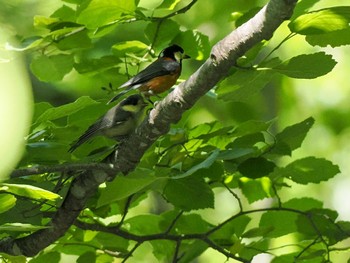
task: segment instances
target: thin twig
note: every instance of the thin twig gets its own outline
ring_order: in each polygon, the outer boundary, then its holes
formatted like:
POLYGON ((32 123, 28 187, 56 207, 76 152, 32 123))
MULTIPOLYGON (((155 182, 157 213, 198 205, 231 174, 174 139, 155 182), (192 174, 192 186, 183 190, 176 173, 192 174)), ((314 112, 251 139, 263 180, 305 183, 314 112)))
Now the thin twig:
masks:
POLYGON ((176 244, 174 253, 172 262, 174 263, 178 262, 179 257, 178 259, 179 250, 181 245, 181 241, 180 239, 176 241, 176 244))
POLYGON ((241 201, 237 194, 230 189, 227 185, 226 183, 222 182, 222 183, 224 186, 237 201, 240 209, 240 212, 244 211, 243 210, 243 206, 241 201))
POLYGON ((132 255, 136 250, 142 243, 143 242, 139 242, 135 244, 135 245, 129 252, 122 261, 122 263, 126 262, 132 255))
POLYGON ((131 204, 132 199, 134 195, 134 194, 130 196, 127 199, 126 203, 124 207, 123 215, 120 221, 117 225, 117 226, 119 229, 122 225, 125 219, 128 212, 129 208, 131 204))
POLYGON ((163 233, 167 234, 170 233, 170 232, 178 220, 182 215, 184 211, 180 211, 168 227, 166 231, 163 233))
POLYGON ((163 17, 149 17, 149 19, 153 21, 158 20, 162 20, 170 18, 179 14, 181 14, 186 12, 199 0, 194 0, 192 1, 186 6, 163 17))

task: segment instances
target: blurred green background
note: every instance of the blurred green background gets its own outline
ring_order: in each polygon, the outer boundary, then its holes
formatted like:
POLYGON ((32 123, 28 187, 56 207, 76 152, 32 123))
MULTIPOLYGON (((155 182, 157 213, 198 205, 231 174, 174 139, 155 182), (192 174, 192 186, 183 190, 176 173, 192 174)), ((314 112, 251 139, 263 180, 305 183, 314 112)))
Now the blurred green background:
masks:
MULTIPOLYGON (((349 160, 350 146, 350 89, 349 84, 350 46, 343 47, 319 49, 333 55, 338 63, 330 74, 311 80, 292 79, 281 75, 275 76, 262 92, 243 101, 224 103, 208 95, 204 97, 186 114, 178 125, 186 125, 190 127, 200 123, 218 119, 223 122, 237 124, 249 119, 264 120, 274 120, 273 130, 280 130, 287 126, 301 121, 312 115, 316 121, 301 149, 293 153, 293 159, 311 155, 326 158, 339 165, 342 174, 327 182, 319 185, 293 186, 282 194, 282 198, 288 200, 290 195, 302 197, 304 192, 324 201, 326 207, 333 208, 339 212, 339 219, 350 220, 350 175, 350 164, 349 160), (206 107, 210 102, 211 108, 206 107)), ((199 0, 189 11, 173 18, 186 28, 195 29, 208 36, 212 46, 235 28, 235 23, 231 21, 236 12, 244 12, 263 5, 268 1, 239 0, 241 1, 225 0, 219 1, 199 0)), ((46 83, 38 80, 30 73, 29 62, 33 55, 30 51, 25 54, 26 66, 31 82, 35 102, 47 101, 55 105, 61 105, 70 102, 83 95, 88 95, 95 99, 108 99, 111 95, 100 88, 111 82, 122 82, 114 77, 113 70, 101 74, 81 75, 73 71, 61 81, 54 83, 46 83)), ((63 3, 58 0, 39 1, 35 0, 0 0, 0 28, 11 37, 25 37, 34 36, 38 33, 32 24, 34 15, 50 16, 63 3)), ((97 42, 94 49, 86 53, 86 58, 110 53, 110 46, 119 41, 144 39, 145 22, 122 24, 101 43, 97 42)), ((304 41, 303 36, 297 36, 286 42, 277 52, 280 58, 287 59, 305 53, 313 53, 319 50, 310 46, 304 41)), ((185 61, 181 78, 186 79, 202 64, 204 60, 185 61)), ((285 22, 275 33, 268 46, 271 50, 289 33, 285 22)), ((231 199, 219 194, 215 202, 221 204, 217 213, 221 215, 230 214, 238 208, 222 204, 231 199)), ((335 5, 348 4, 348 1, 321 0, 312 9, 318 9, 335 5)), ((159 5, 161 1, 151 0, 141 0, 139 5, 149 8, 159 5)), ((31 95, 23 90, 14 103, 31 99, 31 95)), ((18 115, 9 107, 1 111, 8 116, 18 115)), ((208 251, 201 260, 211 259, 214 252, 208 251)), ((204 218, 216 219, 214 213, 208 211, 204 218)), ((18 79, 18 73, 7 72, 13 80, 18 79)), ((258 207, 264 203, 269 204, 269 200, 264 200, 252 205, 258 207)), ((1 36, 1 50, 8 39, 1 36)), ((139 208, 146 211, 150 208, 148 203, 139 208)), ((1 92, 9 91, 1 82, 1 92)), ((1 53, 0 63, 4 63, 4 53, 1 53)), ((28 102, 27 113, 32 111, 28 102)), ((290 162, 289 157, 281 161, 290 162)), ((8 130, 6 126, 2 126, 3 131, 8 130)), ((183 1, 182 6, 189 2, 183 1)))

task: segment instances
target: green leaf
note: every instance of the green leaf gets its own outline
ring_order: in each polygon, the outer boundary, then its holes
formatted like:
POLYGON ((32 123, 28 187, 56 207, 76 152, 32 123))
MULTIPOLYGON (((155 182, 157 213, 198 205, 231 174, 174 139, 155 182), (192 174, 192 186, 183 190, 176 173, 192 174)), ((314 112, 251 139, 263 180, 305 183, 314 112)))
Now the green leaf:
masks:
POLYGON ((159 22, 153 22, 149 23, 145 30, 145 34, 150 43, 153 43, 153 46, 159 48, 157 49, 162 49, 170 43, 174 37, 176 35, 180 32, 178 24, 172 20, 164 20, 160 25, 159 22))
POLYGON ((249 216, 243 215, 240 216, 235 218, 236 219, 231 220, 225 224, 212 234, 210 235, 211 239, 216 240, 225 240, 232 241, 233 236, 239 237, 243 234, 245 230, 249 223, 252 219, 249 216))
POLYGON ((0 191, 3 192, 10 193, 15 195, 37 200, 50 200, 52 201, 62 197, 60 197, 60 195, 31 185, 19 184, 9 184, 4 183, 0 184, 0 191))
POLYGON ((348 234, 341 229, 335 222, 335 218, 339 215, 334 211, 326 209, 316 209, 308 211, 307 221, 304 216, 299 216, 297 223, 298 228, 299 232, 300 232, 312 238, 316 237, 320 235, 327 238, 327 242, 332 245, 347 238, 348 234))
MULTIPOLYGON (((91 39, 89 38, 87 30, 83 27, 78 27, 80 28, 69 28, 69 31, 64 33, 62 36, 56 36, 57 38, 56 46, 61 50, 83 49, 84 49, 92 46, 91 39)), ((52 33, 53 34, 57 33, 56 32, 56 31, 52 33)))
POLYGON ((263 237, 267 235, 269 233, 274 230, 274 228, 273 226, 270 226, 266 227, 258 227, 250 229, 247 231, 241 236, 244 238, 253 238, 262 236, 263 237))
POLYGON ((181 0, 163 0, 161 4, 157 7, 157 9, 161 9, 174 10, 174 9, 179 2, 181 2, 181 0))
POLYGON ((202 60, 203 60, 209 57, 210 51, 210 45, 208 36, 198 31, 194 30, 188 30, 184 32, 181 32, 174 38, 173 43, 176 43, 180 45, 185 51, 185 53, 190 55, 191 59, 202 60))
POLYGON ((107 25, 116 21, 123 18, 131 18, 133 15, 136 8, 135 1, 133 0, 116 0, 112 1, 108 0, 91 0, 81 11, 77 19, 77 22, 83 24, 92 29, 107 25))
POLYGON ((271 124, 270 122, 266 122, 253 120, 249 120, 247 121, 242 123, 238 126, 235 129, 233 133, 237 137, 251 134, 255 134, 260 132, 263 131, 267 131, 269 127, 271 124))
POLYGON ((333 177, 340 172, 339 167, 331 162, 325 159, 321 158, 309 157, 297 160, 291 163, 284 168, 280 168, 273 172, 276 173, 276 172, 281 176, 286 177, 297 183, 302 184, 315 183, 319 183, 322 181, 326 181, 333 177))
POLYGON ((72 70, 74 61, 72 55, 66 55, 60 54, 62 55, 56 55, 50 56, 42 55, 35 57, 32 61, 30 67, 32 71, 39 80, 47 82, 54 81, 58 81, 62 80, 64 76, 72 70))
POLYGON ((274 73, 268 70, 237 70, 233 75, 223 82, 217 90, 218 98, 224 101, 248 101, 263 88, 269 83, 274 75, 274 73))
POLYGON ((186 211, 208 208, 214 208, 214 195, 211 188, 200 178, 187 177, 182 179, 174 180, 169 180, 166 185, 163 193, 166 199, 176 207, 186 211))
POLYGON ((200 163, 192 167, 187 171, 185 173, 179 174, 173 177, 170 178, 172 179, 179 179, 187 177, 202 169, 204 169, 208 168, 216 161, 220 151, 219 149, 216 149, 209 155, 210 156, 200 163))
POLYGON ((226 147, 229 148, 235 149, 244 148, 253 148, 251 149, 258 148, 255 146, 259 143, 265 143, 265 138, 263 134, 264 133, 259 132, 259 133, 245 135, 237 138, 231 143, 226 147))
POLYGON ((218 121, 212 121, 214 122, 207 123, 203 123, 196 126, 189 131, 188 134, 189 139, 198 139, 209 140, 214 137, 219 136, 223 136, 227 135, 230 130, 232 130, 231 126, 227 127, 223 127, 222 123, 218 121))
POLYGON ((101 232, 97 232, 97 234, 93 237, 91 241, 93 242, 97 242, 99 247, 101 246, 105 249, 126 253, 127 253, 127 249, 130 242, 126 239, 117 235, 110 233, 101 232))
POLYGON ((60 163, 61 161, 65 161, 70 160, 70 153, 68 152, 69 146, 64 143, 60 143, 53 141, 46 140, 32 143, 28 143, 26 147, 27 154, 23 160, 26 164, 34 163, 39 164, 49 164, 60 163))
MULTIPOLYGON (((13 256, 8 254, 2 253, 0 253, 0 254, 2 258, 3 262, 20 263, 27 263, 28 261, 27 262, 27 257, 23 256, 13 256)), ((55 263, 54 261, 53 263, 55 263)))
POLYGON ((252 148, 234 148, 236 149, 232 149, 220 151, 220 153, 217 158, 219 160, 233 160, 242 158, 246 158, 250 157, 255 156, 256 150, 252 148))
POLYGON ((154 176, 154 172, 152 170, 137 168, 136 170, 127 176, 119 176, 111 182, 106 183, 106 188, 101 191, 101 194, 97 203, 97 207, 101 207, 101 206, 115 202, 122 199, 126 198, 131 195, 138 192, 157 180, 158 178, 154 176))
POLYGON ((336 7, 327 8, 320 10, 316 11, 305 14, 298 17, 294 20, 289 23, 289 27, 291 31, 303 35, 318 34, 340 30, 349 28, 350 16, 350 6, 338 6, 336 7))
POLYGON ((76 11, 70 7, 66 5, 63 5, 52 14, 51 17, 58 18, 62 21, 68 21, 75 22, 76 16, 76 11))
POLYGON ((308 211, 312 209, 319 208, 319 209, 322 208, 323 204, 321 201, 312 198, 306 197, 302 197, 304 198, 294 198, 289 200, 283 204, 283 207, 287 208, 296 209, 300 211, 308 211))
POLYGON ((94 73, 100 73, 106 71, 106 70, 118 67, 117 63, 121 61, 119 57, 111 55, 107 55, 109 56, 104 56, 99 58, 89 59, 83 59, 83 60, 79 62, 74 64, 74 68, 81 74, 94 73))
POLYGON ((274 163, 262 157, 258 157, 256 158, 252 158, 248 159, 243 162, 238 166, 238 170, 243 176, 254 179, 259 178, 266 176, 273 171, 276 166, 274 163))
POLYGON ((269 153, 283 155, 290 155, 292 151, 300 147, 307 134, 313 125, 315 120, 311 117, 308 118, 301 122, 287 127, 281 132, 276 135, 276 143, 269 153))
POLYGON ((157 239, 159 240, 154 240, 150 241, 150 243, 152 246, 153 250, 152 252, 155 257, 156 257, 158 263, 159 262, 170 262, 172 258, 174 251, 174 245, 172 241, 168 240, 163 240, 157 239))
POLYGON ((330 72, 334 67, 337 63, 332 57, 324 52, 320 52, 312 54, 305 54, 294 57, 288 60, 273 68, 273 70, 280 73, 293 78, 310 79, 316 78, 324 75, 330 72))
POLYGON ((139 215, 126 220, 125 225, 129 226, 128 228, 129 232, 138 235, 148 235, 157 234, 161 232, 159 225, 160 225, 162 219, 161 216, 152 214, 149 214, 145 215, 139 215))
POLYGON ((56 263, 60 262, 61 256, 57 251, 53 251, 46 253, 37 255, 37 256, 29 261, 29 263, 45 263, 49 262, 52 263, 56 263))
POLYGON ((88 251, 82 254, 77 258, 76 263, 95 263, 96 261, 96 252, 90 251, 88 251))
POLYGON ((295 18, 308 12, 319 0, 301 0, 300 2, 299 0, 293 11, 293 14, 292 19, 294 20, 295 18))
POLYGON ((338 47, 344 45, 349 45, 350 43, 350 28, 345 29, 331 32, 325 34, 311 35, 307 35, 305 39, 310 45, 315 46, 326 47, 329 45, 332 47, 338 47))
POLYGON ((17 223, 6 223, 8 224, 0 225, 0 231, 4 231, 19 232, 23 232, 36 231, 38 230, 50 228, 49 226, 37 226, 29 224, 17 223))
POLYGON ((16 202, 17 199, 12 195, 8 194, 0 194, 0 213, 3 213, 9 210, 13 207, 15 206, 16 202))
MULTIPOLYGON (((189 214, 187 215, 183 215, 177 220, 175 225, 173 227, 174 232, 178 234, 186 234, 203 233, 209 230, 211 226, 208 222, 203 219, 201 215, 195 214, 189 214)), ((165 229, 167 229, 172 221, 167 220, 166 224, 166 226, 164 222, 161 224, 165 226, 165 229)), ((172 220, 174 220, 173 217, 172 220)))
MULTIPOLYGON (((18 45, 18 43, 15 43, 16 46, 13 45, 13 43, 6 43, 5 48, 9 51, 19 51, 21 52, 33 49, 35 49, 44 44, 45 42, 44 38, 33 36, 34 37, 29 37, 25 39, 18 45)), ((46 44, 48 44, 47 42, 46 44)))
POLYGON ((273 192, 271 180, 267 177, 264 177, 256 179, 250 179, 246 177, 240 178, 239 185, 239 186, 242 191, 242 192, 247 199, 248 199, 249 203, 252 203, 256 201, 274 196, 274 192, 273 192))
POLYGON ((49 108, 45 111, 39 116, 37 118, 34 122, 36 124, 43 122, 54 120, 70 115, 83 109, 88 106, 93 105, 100 104, 89 97, 85 96, 77 99, 75 102, 71 103, 61 106, 53 108, 49 108))
POLYGON ((197 257, 198 257, 208 248, 208 244, 205 242, 201 240, 196 240, 187 245, 186 246, 186 251, 181 258, 181 262, 196 262, 197 257))
POLYGON ((137 53, 146 53, 146 52, 149 47, 141 41, 133 40, 134 41, 129 41, 119 42, 113 45, 112 48, 113 53, 117 56, 125 56, 125 54, 130 53, 134 54, 137 53))
POLYGON ((269 211, 267 212, 266 212, 262 215, 260 220, 259 227, 266 228, 264 229, 273 227, 273 231, 266 233, 265 237, 274 237, 272 238, 283 236, 292 233, 297 232, 297 230, 296 221, 299 215, 295 213, 284 211, 269 211))

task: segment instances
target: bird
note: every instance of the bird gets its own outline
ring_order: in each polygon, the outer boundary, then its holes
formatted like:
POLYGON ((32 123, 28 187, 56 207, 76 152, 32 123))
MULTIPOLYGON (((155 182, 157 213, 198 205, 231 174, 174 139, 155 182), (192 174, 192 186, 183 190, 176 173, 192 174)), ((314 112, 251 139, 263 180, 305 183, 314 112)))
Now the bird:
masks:
POLYGON ((120 86, 118 89, 125 89, 112 98, 108 103, 110 103, 118 99, 129 91, 139 89, 142 94, 150 101, 149 97, 156 95, 165 91, 171 88, 175 84, 181 73, 182 67, 182 60, 190 58, 190 56, 186 55, 183 48, 175 44, 174 44, 161 51, 159 55, 157 60, 152 63, 147 67, 136 75, 120 86))
POLYGON ((77 141, 72 144, 68 152, 72 153, 74 151, 82 144, 94 137, 98 135, 102 135, 115 140, 121 140, 127 138, 138 126, 142 122, 145 117, 145 107, 148 105, 140 94, 135 94, 126 98, 110 109, 94 123, 79 137, 77 141))

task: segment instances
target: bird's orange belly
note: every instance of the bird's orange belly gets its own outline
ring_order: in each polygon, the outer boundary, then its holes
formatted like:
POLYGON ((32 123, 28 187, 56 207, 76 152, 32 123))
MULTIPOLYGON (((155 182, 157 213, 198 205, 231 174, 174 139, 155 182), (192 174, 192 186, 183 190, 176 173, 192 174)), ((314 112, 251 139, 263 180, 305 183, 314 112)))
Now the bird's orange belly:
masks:
POLYGON ((170 74, 172 75, 167 75, 156 77, 152 79, 140 87, 140 91, 144 93, 154 94, 158 94, 163 92, 171 88, 176 82, 179 76, 179 74, 170 74))

